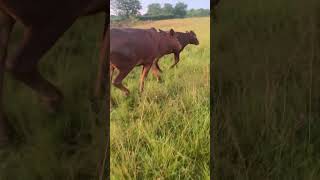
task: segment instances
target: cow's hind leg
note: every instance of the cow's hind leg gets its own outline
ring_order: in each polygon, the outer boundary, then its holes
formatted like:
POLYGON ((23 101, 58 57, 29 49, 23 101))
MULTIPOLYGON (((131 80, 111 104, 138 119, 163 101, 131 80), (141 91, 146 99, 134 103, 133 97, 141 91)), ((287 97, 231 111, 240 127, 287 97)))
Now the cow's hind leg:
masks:
POLYGON ((3 83, 4 77, 5 63, 7 55, 9 40, 10 34, 12 30, 13 26, 15 22, 13 18, 12 18, 8 15, 0 11, 0 146, 6 144, 8 141, 8 126, 6 117, 4 113, 2 95, 3 97, 3 83))
POLYGON ((127 97, 130 93, 130 92, 122 83, 123 80, 135 66, 135 60, 127 57, 120 54, 115 53, 111 53, 110 56, 110 63, 113 67, 117 68, 119 72, 116 77, 113 81, 112 84, 119 89, 124 92, 127 97))
POLYGON ((8 59, 7 63, 7 67, 14 77, 16 79, 22 82, 34 90, 38 93, 45 104, 49 107, 51 111, 55 111, 57 107, 60 103, 63 98, 62 94, 55 86, 45 79, 42 76, 38 70, 37 66, 38 62, 43 55, 51 48, 59 37, 66 31, 73 21, 67 22, 63 20, 64 24, 60 23, 53 23, 39 27, 35 27, 29 28, 25 31, 24 38, 20 47, 16 53, 12 57, 8 59))
POLYGON ((140 92, 142 93, 144 89, 144 81, 146 77, 147 76, 150 69, 152 65, 153 64, 147 64, 145 65, 144 65, 141 73, 140 80, 140 92))
POLYGON ((155 60, 154 65, 158 72, 159 71, 161 74, 162 72, 162 71, 158 63, 160 59, 161 58, 159 58, 155 60))
POLYGON ((163 72, 160 67, 158 63, 155 64, 158 71, 162 73, 163 72))
POLYGON ((157 68, 157 64, 153 64, 152 69, 151 67, 153 75, 155 76, 158 82, 161 82, 161 78, 159 74, 159 69, 157 68))
MULTIPOLYGON (((115 67, 110 64, 110 70, 109 68, 110 73, 109 71, 110 75, 110 83, 111 83, 113 79, 113 75, 114 73, 115 67)), ((110 89, 110 107, 114 106, 112 105, 115 104, 115 102, 111 96, 111 86, 110 89)))
POLYGON ((122 83, 123 80, 133 68, 129 68, 131 69, 126 69, 120 70, 119 68, 119 73, 115 79, 114 78, 113 85, 118 88, 125 93, 126 97, 127 96, 131 93, 130 92, 122 83))
POLYGON ((115 70, 115 66, 114 68, 111 64, 110 66, 110 82, 112 82, 114 70, 115 70))

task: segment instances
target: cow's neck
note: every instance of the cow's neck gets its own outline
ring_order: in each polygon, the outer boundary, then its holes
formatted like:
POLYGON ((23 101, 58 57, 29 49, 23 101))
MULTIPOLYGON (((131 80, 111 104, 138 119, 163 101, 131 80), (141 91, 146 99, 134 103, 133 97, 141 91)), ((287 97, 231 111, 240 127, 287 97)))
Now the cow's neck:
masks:
POLYGON ((189 44, 188 35, 185 33, 179 33, 177 37, 178 40, 182 47, 180 51, 180 52, 189 44))

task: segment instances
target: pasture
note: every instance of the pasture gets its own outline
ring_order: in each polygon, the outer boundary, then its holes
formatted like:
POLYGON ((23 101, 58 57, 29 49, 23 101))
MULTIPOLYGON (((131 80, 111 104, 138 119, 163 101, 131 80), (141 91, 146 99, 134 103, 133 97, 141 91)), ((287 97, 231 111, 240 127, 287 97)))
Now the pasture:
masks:
MULTIPOLYGON (((101 111, 100 114, 95 113, 91 107, 91 95, 96 77, 98 58, 99 45, 104 24, 104 15, 97 16, 82 18, 77 21, 63 36, 51 50, 44 56, 40 62, 40 70, 42 74, 61 89, 64 94, 64 99, 63 104, 58 113, 54 114, 47 113, 44 107, 39 103, 37 95, 27 87, 11 78, 10 74, 6 73, 4 98, 7 105, 5 109, 8 115, 10 121, 13 125, 16 132, 14 144, 4 149, 0 149, 0 180, 16 180, 20 179, 29 180, 41 179, 54 180, 58 179, 71 180, 82 180, 97 179, 98 164, 103 157, 106 139, 105 120, 100 118, 105 116, 105 112, 101 111)), ((21 24, 15 27, 12 37, 13 42, 10 47, 10 51, 14 50, 22 35, 21 24)), ((101 110, 104 103, 100 102, 101 110)))
POLYGON ((209 149, 210 135, 209 136, 210 115, 209 99, 210 91, 210 20, 209 16, 204 18, 195 18, 163 20, 134 25, 138 28, 149 28, 153 27, 168 31, 171 27, 176 31, 181 31, 183 32, 192 30, 196 33, 200 43, 200 46, 188 45, 181 55, 181 60, 175 69, 168 69, 173 62, 173 55, 169 55, 160 60, 160 66, 164 72, 161 75, 163 82, 158 82, 151 72, 146 79, 145 84, 144 92, 139 95, 139 78, 141 67, 137 67, 128 75, 124 81, 125 86, 131 91, 130 97, 125 97, 117 88, 111 87, 111 95, 114 100, 113 106, 111 109, 111 124, 110 128, 111 138, 111 179, 209 179, 209 149))
POLYGON ((217 21, 214 25, 213 56, 214 60, 212 77, 214 81, 213 90, 215 103, 214 108, 215 146, 215 171, 214 175, 215 179, 291 179, 320 179, 320 164, 319 160, 320 152, 320 74, 320 26, 319 1, 315 0, 305 1, 274 0, 266 1, 244 0, 240 1, 222 1, 217 10, 217 21))

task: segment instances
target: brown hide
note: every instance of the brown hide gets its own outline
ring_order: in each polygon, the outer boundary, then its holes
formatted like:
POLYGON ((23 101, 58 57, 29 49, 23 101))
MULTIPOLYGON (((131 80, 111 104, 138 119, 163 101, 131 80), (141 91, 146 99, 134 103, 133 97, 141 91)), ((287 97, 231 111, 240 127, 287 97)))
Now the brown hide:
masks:
MULTIPOLYGON (((188 32, 188 30, 186 33, 182 32, 176 32, 177 38, 182 47, 179 52, 174 54, 175 56, 175 61, 171 68, 175 66, 180 60, 180 54, 184 49, 187 45, 191 44, 195 45, 199 45, 199 42, 197 38, 195 33, 192 31, 188 32)), ((158 63, 159 59, 165 55, 167 54, 163 54, 158 58, 157 58, 155 62, 153 68, 152 66, 153 71, 157 72, 158 75, 160 71, 161 73, 162 71, 160 68, 158 63)), ((158 81, 160 79, 159 74, 157 77, 158 81)))
POLYGON ((140 79, 140 92, 144 91, 143 90, 144 84, 144 80, 153 64, 155 59, 159 57, 163 54, 176 53, 181 49, 181 45, 177 39, 174 31, 166 32, 162 31, 158 32, 153 28, 149 29, 140 29, 127 28, 123 29, 110 29, 110 57, 111 73, 110 75, 112 79, 112 73, 115 68, 119 70, 119 73, 113 82, 113 85, 123 91, 127 95, 129 94, 129 90, 122 85, 122 81, 134 67, 142 64, 143 68, 140 79))

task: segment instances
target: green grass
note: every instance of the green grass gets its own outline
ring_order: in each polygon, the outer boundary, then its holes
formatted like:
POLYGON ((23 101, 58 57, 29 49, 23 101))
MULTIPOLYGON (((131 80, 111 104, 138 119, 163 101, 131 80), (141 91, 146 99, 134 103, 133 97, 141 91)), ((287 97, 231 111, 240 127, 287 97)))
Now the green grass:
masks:
MULTIPOLYGON (((91 91, 95 81, 97 68, 99 44, 104 23, 104 17, 100 16, 81 18, 67 31, 50 52, 43 57, 40 64, 40 69, 44 76, 56 85, 63 91, 65 98, 61 110, 55 114, 49 114, 43 106, 39 103, 37 95, 27 87, 12 79, 9 74, 6 74, 5 89, 4 95, 5 109, 11 122, 16 130, 18 139, 16 144, 0 151, 0 180, 30 180, 43 179, 54 180, 58 179, 75 180, 80 180, 97 179, 97 175, 98 165, 102 158, 104 153, 104 145, 106 141, 104 120, 98 117, 104 117, 105 112, 98 114, 94 113, 90 104, 91 91)), ((16 47, 22 33, 21 25, 16 28, 12 37, 11 51, 16 47)))
POLYGON ((177 31, 186 31, 194 30, 197 35, 200 42, 199 46, 190 45, 181 53, 181 61, 176 69, 168 69, 173 62, 172 54, 160 60, 160 65, 164 71, 162 75, 164 82, 158 83, 151 72, 145 82, 145 91, 140 96, 138 90, 141 67, 135 68, 123 82, 128 87, 131 92, 130 96, 126 97, 117 89, 113 87, 111 91, 112 98, 114 98, 115 104, 111 110, 111 179, 209 179, 209 144, 210 140, 209 133, 210 121, 209 98, 210 90, 209 85, 210 79, 209 75, 210 43, 210 29, 209 18, 190 18, 184 19, 156 21, 138 26, 140 28, 147 28, 154 27, 166 30, 173 28, 177 31))
POLYGON ((317 0, 303 1, 274 0, 266 1, 245 0, 240 2, 222 2, 217 9, 218 20, 214 25, 213 58, 214 56, 213 73, 214 86, 212 90, 214 95, 215 157, 215 169, 214 178, 219 179, 277 179, 281 180, 288 179, 319 179, 320 175, 320 140, 320 116, 319 112, 320 108, 320 40, 320 4, 317 0))

